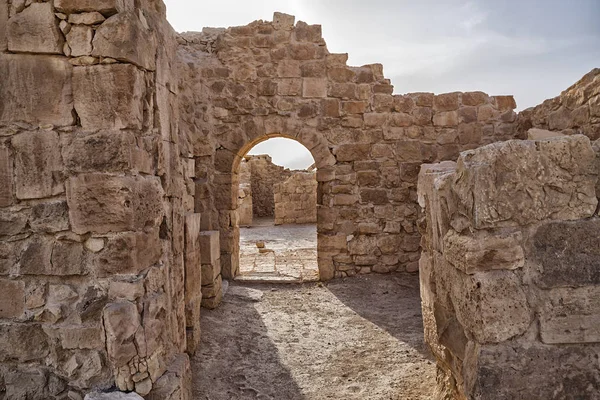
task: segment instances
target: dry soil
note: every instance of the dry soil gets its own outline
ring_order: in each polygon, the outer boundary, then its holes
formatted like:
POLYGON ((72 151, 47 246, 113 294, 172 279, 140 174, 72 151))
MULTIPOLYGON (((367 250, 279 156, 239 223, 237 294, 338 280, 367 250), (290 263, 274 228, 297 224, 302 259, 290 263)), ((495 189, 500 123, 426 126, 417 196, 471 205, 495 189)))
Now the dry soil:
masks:
POLYGON ((223 304, 216 310, 202 310, 202 341, 200 349, 192 361, 194 380, 194 399, 226 400, 235 399, 404 399, 431 399, 435 383, 435 367, 424 347, 419 294, 418 276, 406 274, 366 275, 328 283, 282 284, 254 284, 247 282, 232 282, 225 296, 223 304))

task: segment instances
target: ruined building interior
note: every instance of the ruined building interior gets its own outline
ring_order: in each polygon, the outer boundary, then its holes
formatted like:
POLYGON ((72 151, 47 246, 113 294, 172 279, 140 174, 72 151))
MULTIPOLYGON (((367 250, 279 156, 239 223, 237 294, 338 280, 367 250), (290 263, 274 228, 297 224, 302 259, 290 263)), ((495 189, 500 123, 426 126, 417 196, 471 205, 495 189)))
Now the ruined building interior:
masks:
MULTIPOLYGON (((397 275, 420 281, 420 298, 408 311, 419 318, 419 332, 427 347, 431 376, 429 399, 600 399, 600 218, 598 214, 600 134, 600 69, 595 69, 556 97, 517 114, 514 97, 474 92, 396 94, 381 65, 347 66, 347 54, 329 53, 319 27, 276 12, 272 21, 256 21, 244 26, 177 34, 169 24, 162 0, 0 0, 0 399, 193 399, 212 383, 195 388, 197 377, 217 360, 208 356, 212 343, 201 338, 219 323, 219 309, 228 281, 232 291, 240 269, 240 215, 246 154, 254 145, 272 137, 292 138, 308 148, 315 160, 315 172, 303 173, 314 181, 318 280, 311 289, 315 294, 345 282, 382 282, 359 307, 367 314, 390 290, 402 294, 404 286, 394 284, 397 275)), ((311 378, 334 390, 354 364, 350 355, 345 370, 323 370, 311 378)), ((280 218, 274 203, 275 218, 286 224, 312 216, 286 205, 280 218)), ((402 307, 389 307, 387 330, 405 324, 402 307)), ((359 340, 350 323, 324 342, 359 340)), ((274 201, 298 201, 283 182, 275 185, 274 201)), ((369 391, 354 395, 349 392, 336 398, 368 398, 369 391)), ((375 360, 368 370, 388 368, 375 360)), ((277 398, 304 398, 300 392, 277 398)), ((290 185, 301 188, 302 175, 290 185)))

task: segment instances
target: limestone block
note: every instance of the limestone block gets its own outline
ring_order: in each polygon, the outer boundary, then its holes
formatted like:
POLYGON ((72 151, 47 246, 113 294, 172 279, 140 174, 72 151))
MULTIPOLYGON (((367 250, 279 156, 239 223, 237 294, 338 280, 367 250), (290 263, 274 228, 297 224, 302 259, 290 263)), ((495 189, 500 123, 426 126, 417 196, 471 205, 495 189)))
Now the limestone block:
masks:
POLYGON ((459 106, 459 93, 455 92, 451 93, 442 94, 434 96, 433 101, 433 106, 436 111, 454 111, 458 110, 459 106))
POLYGON ((8 48, 11 52, 34 53, 63 54, 63 36, 58 27, 58 21, 54 14, 51 3, 33 3, 23 11, 10 18, 6 30, 7 30, 8 48))
POLYGON ((9 13, 8 11, 9 7, 7 1, 8 0, 0 0, 0 52, 3 52, 7 50, 8 43, 7 42, 6 30, 8 21, 8 17, 9 13))
POLYGON ((25 306, 25 285, 23 281, 15 281, 0 279, 0 318, 18 318, 23 314, 25 306))
POLYGON ((317 78, 304 78, 303 85, 302 96, 306 98, 323 98, 327 97, 327 79, 317 78))
POLYGON ((20 199, 27 199, 49 197, 62 193, 64 188, 61 175, 63 169, 60 154, 59 138, 56 132, 37 131, 33 132, 26 132, 13 137, 12 142, 15 153, 16 196, 20 199))
POLYGON ((71 50, 71 56, 74 57, 87 56, 91 54, 92 50, 92 46, 93 30, 91 27, 83 25, 74 25, 66 35, 67 44, 68 44, 71 50))
POLYGON ((161 221, 163 213, 163 190, 158 178, 135 176, 111 176, 100 174, 82 174, 75 177, 71 177, 67 183, 67 199, 71 224, 73 231, 80 234, 89 232, 100 233, 116 232, 142 229, 148 226, 155 226, 161 221))
POLYGON ((106 344, 109 358, 114 367, 118 367, 126 365, 133 357, 137 355, 137 350, 135 341, 137 332, 140 328, 140 317, 136 305, 127 301, 121 301, 108 304, 103 311, 103 318, 106 335, 106 344))
POLYGON ((87 393, 84 400, 143 400, 143 398, 138 394, 134 392, 127 393, 123 392, 112 392, 108 393, 96 392, 87 393))
POLYGON ((117 131, 101 131, 96 133, 88 133, 80 132, 62 135, 62 155, 65 165, 69 170, 77 172, 117 172, 135 170, 151 173, 153 161, 148 153, 137 146, 135 135, 129 132, 117 131))
POLYGON ((159 261, 162 254, 162 248, 160 242, 158 229, 154 229, 148 232, 135 232, 120 234, 108 240, 106 246, 99 254, 96 261, 95 266, 98 275, 102 277, 107 277, 116 274, 137 274, 155 264, 159 261))
POLYGON ((10 324, 0 324, 0 362, 15 361, 21 363, 42 359, 49 354, 48 338, 39 324, 34 324, 12 323, 10 324))
POLYGON ((192 376, 189 358, 187 354, 179 354, 169 366, 166 373, 157 380, 153 386, 153 390, 144 398, 147 400, 192 400, 192 376))
POLYGON ((591 285, 600 285, 600 238, 598 234, 600 230, 600 219, 596 218, 572 222, 550 222, 539 227, 533 236, 532 244, 528 251, 528 258, 533 264, 540 267, 536 279, 541 287, 552 288, 566 286, 577 287, 591 285))
POLYGON ((469 217, 472 224, 476 229, 490 227, 513 226, 524 225, 547 219, 574 220, 588 217, 594 214, 597 204, 595 189, 597 174, 595 163, 595 155, 588 138, 581 134, 567 137, 533 141, 511 141, 496 143, 462 153, 458 161, 456 176, 460 178, 455 185, 454 189, 459 199, 462 212, 469 217))
POLYGON ((498 343, 524 333, 529 327, 532 320, 532 313, 528 305, 522 282, 512 271, 500 271, 480 272, 470 275, 465 274, 444 261, 438 254, 435 259, 436 267, 438 293, 438 299, 448 295, 453 304, 457 319, 465 329, 471 333, 473 338, 479 343, 498 343))
POLYGON ((113 64, 111 65, 99 65, 75 68, 73 74, 74 105, 83 127, 87 129, 141 129, 143 121, 143 98, 145 94, 145 82, 143 73, 133 65, 127 64, 113 64))
POLYGON ((20 273, 26 275, 38 275, 59 276, 82 275, 85 271, 85 259, 82 246, 80 243, 65 241, 54 241, 43 236, 34 236, 26 244, 20 258, 20 273))
POLYGON ((185 300, 187 304, 197 298, 201 298, 202 271, 201 262, 200 236, 201 214, 190 214, 185 216, 185 300))
POLYGON ((84 12, 92 12, 96 11, 106 16, 109 16, 124 11, 129 10, 133 8, 133 0, 55 0, 54 4, 56 9, 61 12, 69 14, 84 12))
POLYGON ((540 335, 542 342, 549 344, 576 343, 593 343, 600 342, 600 327, 597 322, 600 317, 600 286, 588 286, 580 288, 557 288, 542 292, 541 300, 540 325, 540 335))
POLYGON ((576 345, 554 346, 530 343, 521 344, 511 342, 504 344, 475 347, 469 357, 471 361, 462 375, 472 384, 472 391, 466 394, 466 398, 493 400, 510 399, 553 399, 571 398, 592 399, 597 396, 597 387, 600 387, 600 376, 598 372, 596 356, 600 350, 600 345, 576 345))
POLYGON ((31 214, 28 222, 31 228, 35 232, 54 232, 65 231, 69 229, 68 209, 66 201, 50 201, 37 204, 32 207, 31 214))
POLYGON ((371 149, 371 145, 367 143, 359 143, 357 144, 341 144, 335 148, 334 153, 336 157, 338 162, 355 161, 365 160, 369 158, 370 151, 371 149))
POLYGON ((458 111, 449 111, 447 112, 438 112, 433 115, 433 124, 436 126, 449 127, 453 127, 457 126, 459 121, 458 116, 458 111))
POLYGON ((69 15, 68 21, 71 24, 95 25, 105 21, 104 17, 101 13, 97 12, 88 12, 84 13, 74 14, 69 15))
POLYGON ((203 264, 211 264, 217 261, 220 256, 219 231, 204 231, 200 232, 199 239, 200 244, 201 262, 203 264))
MULTIPOLYGON (((0 101, 0 124, 19 121, 36 125, 51 124, 57 126, 65 126, 74 124, 71 81, 72 67, 66 59, 52 56, 0 54, 0 74, 3 78, 0 82, 0 99, 10 99, 10 101, 0 101)), ((48 3, 34 3, 38 4, 50 4, 48 3)))
POLYGON ((478 106, 484 104, 488 101, 488 95, 482 92, 466 92, 461 95, 462 104, 466 106, 478 106))
POLYGON ((131 63, 147 70, 154 71, 156 67, 156 60, 157 46, 156 39, 145 19, 141 20, 140 17, 141 13, 131 12, 122 12, 107 19, 96 31, 93 41, 93 47, 92 56, 99 57, 109 57, 114 59, 131 63))
POLYGON ((444 245, 443 250, 445 259, 456 268, 467 274, 472 274, 478 271, 484 271, 502 269, 511 270, 523 267, 524 263, 524 252, 521 246, 522 236, 520 232, 514 233, 476 231, 472 234, 464 235, 458 233, 454 230, 450 229, 444 238, 444 245))
POLYGON ((27 213, 23 212, 17 212, 6 210, 0 210, 0 236, 13 236, 25 232, 27 225, 27 213))
POLYGON ((0 185, 3 189, 0 193, 0 207, 6 207, 12 205, 14 201, 13 174, 13 161, 10 152, 8 148, 3 146, 4 147, 0 147, 0 185))
POLYGON ((556 137, 565 136, 563 133, 559 132, 554 132, 542 129, 534 128, 532 128, 527 131, 527 139, 530 140, 546 139, 556 137))

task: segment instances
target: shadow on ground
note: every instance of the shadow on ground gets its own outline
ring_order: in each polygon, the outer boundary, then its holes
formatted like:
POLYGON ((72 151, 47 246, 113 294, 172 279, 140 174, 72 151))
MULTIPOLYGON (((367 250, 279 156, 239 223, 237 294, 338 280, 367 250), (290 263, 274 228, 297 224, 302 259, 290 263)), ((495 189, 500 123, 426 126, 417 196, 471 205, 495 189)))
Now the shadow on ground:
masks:
POLYGON ((221 307, 215 310, 202 310, 202 327, 208 327, 214 334, 202 334, 200 349, 191 361, 194 377, 193 400, 266 399, 305 399, 286 366, 281 363, 277 349, 267 333, 267 329, 253 302, 246 299, 228 296, 221 307), (232 309, 235 309, 235 315, 232 321, 232 309))
POLYGON ((409 345, 427 357, 432 356, 424 343, 419 281, 419 275, 404 273, 381 275, 365 275, 339 280, 335 280, 327 284, 326 288, 345 305, 362 317, 383 329, 397 339, 409 345), (351 284, 347 283, 352 280, 351 284))

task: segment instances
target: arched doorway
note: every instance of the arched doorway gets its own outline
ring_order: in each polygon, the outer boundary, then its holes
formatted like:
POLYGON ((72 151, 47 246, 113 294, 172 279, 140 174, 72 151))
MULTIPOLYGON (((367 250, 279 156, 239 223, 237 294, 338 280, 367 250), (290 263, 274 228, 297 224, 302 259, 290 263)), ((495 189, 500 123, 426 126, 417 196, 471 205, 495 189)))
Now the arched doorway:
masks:
POLYGON ((237 210, 240 234, 239 274, 235 280, 270 282, 294 283, 319 281, 317 258, 317 191, 316 168, 314 159, 308 150, 297 141, 285 138, 272 138, 253 147, 244 157, 240 165, 239 175, 238 206, 237 210))
POLYGON ((320 280, 328 280, 334 276, 334 266, 332 256, 328 251, 327 241, 321 233, 326 230, 322 227, 326 222, 326 216, 329 205, 323 203, 323 196, 326 189, 324 183, 332 172, 331 168, 336 161, 329 148, 325 139, 314 129, 290 129, 297 134, 282 134, 283 129, 270 133, 265 125, 267 133, 248 140, 245 144, 238 147, 237 151, 224 148, 217 149, 215 159, 217 170, 215 176, 216 205, 219 210, 219 225, 221 249, 221 265, 223 277, 227 279, 232 279, 239 275, 240 230, 238 208, 238 192, 240 180, 240 169, 244 156, 254 147, 258 144, 272 138, 285 138, 295 140, 304 146, 311 154, 315 162, 317 186, 317 261, 320 280))

